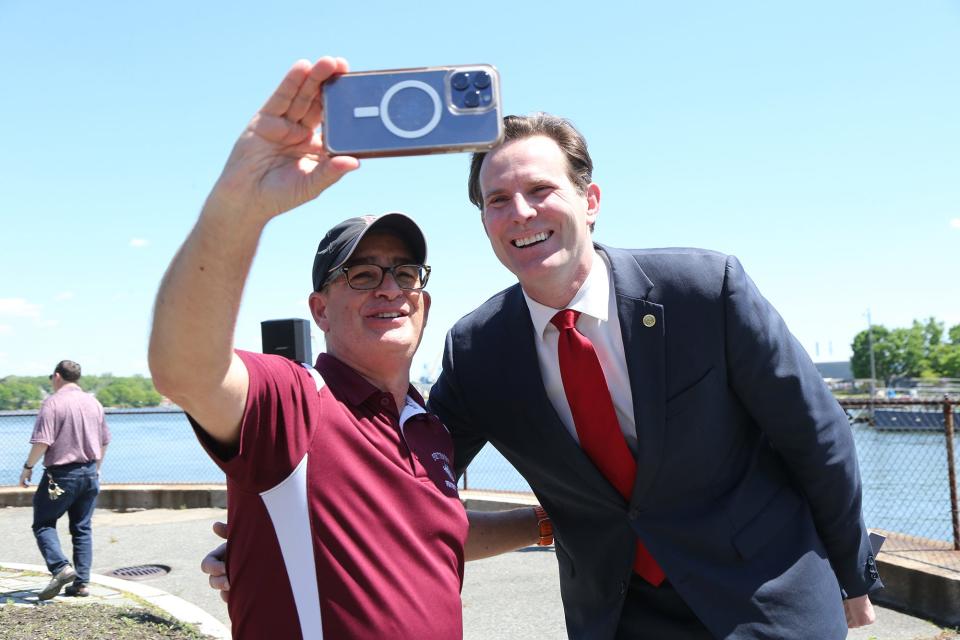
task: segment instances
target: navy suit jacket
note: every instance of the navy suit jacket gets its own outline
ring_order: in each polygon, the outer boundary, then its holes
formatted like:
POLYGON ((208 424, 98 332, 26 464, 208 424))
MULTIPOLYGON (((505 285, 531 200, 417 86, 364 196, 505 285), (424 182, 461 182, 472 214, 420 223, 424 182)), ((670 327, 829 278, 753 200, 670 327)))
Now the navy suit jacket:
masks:
POLYGON ((681 596, 715 636, 722 638, 845 638, 846 630, 841 595, 858 596, 881 587, 861 511, 861 483, 851 431, 845 415, 803 349, 733 256, 695 249, 625 250, 596 245, 610 261, 632 393, 638 444, 636 481, 628 503, 602 475, 563 426, 543 387, 528 309, 519 285, 508 288, 459 321, 447 334, 442 373, 430 392, 430 405, 453 433, 458 474, 489 441, 523 474, 553 521, 567 631, 571 638, 613 638, 624 603, 637 537, 644 542, 681 596))

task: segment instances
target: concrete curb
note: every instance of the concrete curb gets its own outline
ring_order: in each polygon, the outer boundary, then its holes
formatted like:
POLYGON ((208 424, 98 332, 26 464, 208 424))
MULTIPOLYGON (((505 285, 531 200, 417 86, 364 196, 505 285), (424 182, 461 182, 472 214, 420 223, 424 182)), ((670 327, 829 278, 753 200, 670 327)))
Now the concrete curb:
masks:
POLYGON ((871 600, 885 606, 930 620, 941 626, 955 628, 960 627, 960 576, 954 571, 950 571, 925 563, 888 553, 877 557, 877 564, 884 581, 885 588, 871 595, 871 600))
MULTIPOLYGON (((97 508, 121 510, 163 508, 169 509, 192 508, 226 508, 226 484, 169 485, 159 484, 103 484, 97 499, 97 508)), ((33 484, 28 488, 17 487, 0 487, 0 507, 31 507, 36 488, 33 484)))
MULTIPOLYGON (((888 541, 876 560, 887 588, 870 596, 876 603, 950 627, 960 627, 960 552, 931 547, 927 541, 908 540, 907 550, 898 549, 895 541, 903 535, 887 531, 888 541), (950 570, 924 561, 926 552, 946 553, 950 570)), ((156 508, 177 509, 210 507, 226 508, 226 488, 224 484, 170 485, 110 484, 101 486, 98 507, 123 511, 156 508)), ((464 490, 459 493, 467 508, 481 510, 505 509, 536 504, 537 500, 533 494, 479 490, 464 490)), ((0 506, 31 507, 35 488, 0 487, 0 506)), ((120 581, 125 591, 136 594, 135 585, 125 581, 120 581)), ((117 580, 103 576, 103 580, 117 580)), ((38 570, 46 574, 45 567, 38 570)))
MULTIPOLYGON (((180 598, 150 586, 97 574, 91 574, 90 583, 131 594, 151 604, 179 621, 196 625, 201 632, 220 640, 231 640, 230 631, 218 620, 202 609, 180 598)), ((48 575, 46 567, 40 565, 0 562, 0 569, 27 571, 48 575)))

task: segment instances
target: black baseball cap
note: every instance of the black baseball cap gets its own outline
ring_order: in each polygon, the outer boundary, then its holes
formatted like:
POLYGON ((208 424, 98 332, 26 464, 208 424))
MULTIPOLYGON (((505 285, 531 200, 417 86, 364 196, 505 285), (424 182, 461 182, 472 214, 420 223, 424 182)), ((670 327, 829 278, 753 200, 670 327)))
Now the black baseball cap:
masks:
POLYGON ((314 291, 320 291, 332 273, 347 262, 362 239, 371 231, 394 233, 406 243, 413 253, 414 260, 420 264, 425 264, 427 251, 425 237, 422 231, 413 219, 400 212, 390 212, 378 216, 368 215, 348 219, 331 228, 319 243, 314 262, 312 274, 314 291))

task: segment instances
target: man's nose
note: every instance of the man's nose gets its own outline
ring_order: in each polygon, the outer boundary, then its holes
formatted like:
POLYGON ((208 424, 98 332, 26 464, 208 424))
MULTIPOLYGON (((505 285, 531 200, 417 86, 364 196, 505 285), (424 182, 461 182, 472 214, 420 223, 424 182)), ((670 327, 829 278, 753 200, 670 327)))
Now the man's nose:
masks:
POLYGON ((400 287, 393 272, 391 271, 383 273, 383 278, 380 284, 376 289, 375 294, 392 299, 402 295, 403 291, 400 287))
POLYGON ((526 222, 537 215, 537 211, 528 201, 523 193, 519 193, 514 196, 512 203, 512 212, 514 220, 521 224, 526 222))

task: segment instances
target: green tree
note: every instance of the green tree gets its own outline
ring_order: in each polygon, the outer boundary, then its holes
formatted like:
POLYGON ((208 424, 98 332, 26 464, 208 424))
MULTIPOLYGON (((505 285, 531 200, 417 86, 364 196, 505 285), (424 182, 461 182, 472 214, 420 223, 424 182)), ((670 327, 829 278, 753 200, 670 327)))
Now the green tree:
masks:
MULTIPOLYGON (((951 328, 948 333, 950 342, 944 342, 944 324, 931 317, 923 322, 914 320, 910 328, 889 329, 879 325, 872 327, 876 377, 889 385, 894 378, 906 377, 927 378, 952 377, 960 376, 960 325, 951 328)), ((855 336, 852 346, 851 366, 855 377, 862 378, 870 377, 870 357, 868 331, 864 330, 855 336)))
POLYGON ((34 410, 38 409, 44 397, 41 387, 35 384, 20 380, 8 378, 0 381, 0 410, 34 410))
MULTIPOLYGON (((892 377, 895 365, 895 350, 890 330, 881 325, 873 325, 872 330, 872 338, 876 375, 879 380, 887 380, 892 377)), ((851 366, 854 377, 859 378, 871 378, 869 339, 869 330, 864 330, 856 335, 851 346, 852 350, 851 366)))
MULTIPOLYGON (((104 406, 129 408, 155 406, 159 405, 163 398, 155 389, 150 379, 139 375, 128 377, 119 377, 109 373, 101 375, 84 375, 78 383, 87 393, 93 393, 104 406)), ((52 385, 47 376, 10 376, 0 379, 0 410, 35 410, 39 408, 44 398, 53 393, 52 385)))
POLYGON ((141 376, 135 376, 128 378, 114 378, 108 383, 97 390, 96 394, 97 398, 104 406, 128 408, 134 408, 158 405, 162 399, 161 395, 153 388, 152 381, 141 376))
POLYGON ((943 349, 939 359, 939 365, 944 377, 955 378, 960 378, 960 344, 943 345, 943 349))
POLYGON ((960 345, 960 324, 950 328, 948 333, 949 339, 950 344, 955 345, 960 345))

